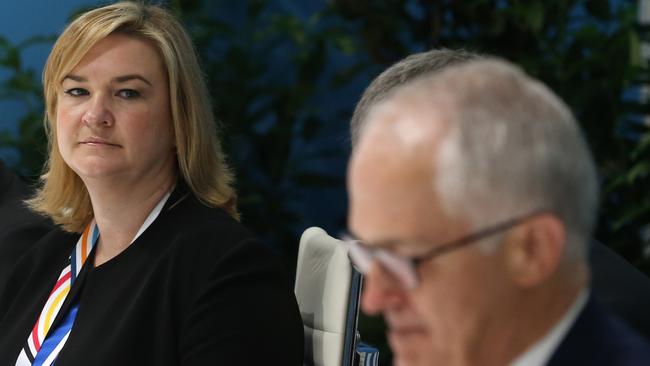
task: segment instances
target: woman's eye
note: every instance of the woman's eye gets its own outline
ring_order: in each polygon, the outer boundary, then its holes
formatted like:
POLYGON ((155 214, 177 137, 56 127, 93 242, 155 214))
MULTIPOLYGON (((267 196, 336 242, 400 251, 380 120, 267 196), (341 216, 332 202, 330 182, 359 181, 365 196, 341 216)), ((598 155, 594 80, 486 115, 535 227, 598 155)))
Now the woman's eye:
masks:
POLYGON ((71 96, 76 97, 87 95, 89 94, 88 91, 82 88, 71 88, 63 91, 65 93, 71 96))
POLYGON ((140 93, 137 91, 130 89, 125 89, 118 91, 118 95, 123 98, 128 99, 134 99, 140 97, 140 93))

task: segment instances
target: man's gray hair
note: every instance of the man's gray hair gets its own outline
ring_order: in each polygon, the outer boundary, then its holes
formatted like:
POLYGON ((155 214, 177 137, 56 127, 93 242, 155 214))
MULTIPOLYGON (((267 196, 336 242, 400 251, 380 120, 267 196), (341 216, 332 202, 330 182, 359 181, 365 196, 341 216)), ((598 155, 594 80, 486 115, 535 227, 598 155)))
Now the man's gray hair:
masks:
MULTIPOLYGON (((447 121, 449 129, 439 148, 435 184, 444 208, 449 214, 469 219, 473 226, 483 226, 541 209, 551 212, 564 223, 567 234, 567 251, 564 259, 571 261, 584 258, 587 242, 593 228, 598 204, 598 187, 596 169, 586 142, 570 110, 553 92, 540 82, 529 77, 517 67, 507 62, 494 59, 485 59, 451 66, 440 72, 417 80, 402 87, 425 95, 427 104, 444 114, 443 120, 447 121)), ((433 112, 432 119, 439 115, 433 112)))
POLYGON ((379 103, 385 100, 399 87, 418 78, 435 73, 447 66, 457 64, 461 62, 483 58, 478 54, 462 50, 438 49, 411 55, 401 60, 387 69, 374 79, 364 92, 356 106, 351 119, 351 138, 352 146, 356 145, 358 141, 370 110, 379 103))

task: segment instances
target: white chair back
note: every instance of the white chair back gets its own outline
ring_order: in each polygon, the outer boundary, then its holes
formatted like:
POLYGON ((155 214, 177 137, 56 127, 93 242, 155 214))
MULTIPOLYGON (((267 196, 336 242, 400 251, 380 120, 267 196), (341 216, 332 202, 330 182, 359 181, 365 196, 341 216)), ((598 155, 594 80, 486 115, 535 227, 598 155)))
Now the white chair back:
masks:
POLYGON ((347 250, 340 241, 331 237, 322 228, 312 227, 304 231, 301 238, 298 256, 295 286, 295 293, 303 320, 305 332, 305 366, 349 366, 353 364, 356 341, 356 332, 360 283, 360 275, 353 270, 347 255, 347 250))

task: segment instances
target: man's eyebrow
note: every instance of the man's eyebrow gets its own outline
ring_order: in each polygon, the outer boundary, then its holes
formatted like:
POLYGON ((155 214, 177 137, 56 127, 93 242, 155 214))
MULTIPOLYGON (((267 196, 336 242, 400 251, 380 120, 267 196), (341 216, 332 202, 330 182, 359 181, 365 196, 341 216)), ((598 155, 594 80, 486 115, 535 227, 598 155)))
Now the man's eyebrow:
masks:
MULTIPOLYGON (((118 82, 120 83, 136 79, 142 81, 152 87, 152 83, 149 80, 142 76, 138 74, 129 74, 127 75, 119 76, 112 79, 113 82, 118 82)), ((64 76, 64 79, 70 79, 77 82, 86 82, 87 80, 86 78, 78 75, 71 74, 64 76)))
POLYGON ((353 240, 358 241, 366 245, 370 243, 372 247, 384 249, 393 249, 402 241, 395 239, 384 239, 377 241, 371 241, 369 242, 359 238, 358 236, 353 233, 354 232, 349 231, 346 236, 353 240))

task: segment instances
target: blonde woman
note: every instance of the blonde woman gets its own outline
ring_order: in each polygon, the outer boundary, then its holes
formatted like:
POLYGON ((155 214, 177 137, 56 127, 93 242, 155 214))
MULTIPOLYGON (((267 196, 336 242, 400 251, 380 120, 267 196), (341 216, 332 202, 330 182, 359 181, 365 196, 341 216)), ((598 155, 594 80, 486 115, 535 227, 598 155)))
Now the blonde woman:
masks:
POLYGON ((298 365, 302 363, 302 325, 294 296, 279 265, 238 221, 231 173, 226 165, 215 130, 208 94, 192 43, 178 21, 165 10, 157 6, 121 2, 87 12, 71 23, 57 40, 46 63, 43 77, 50 153, 40 190, 30 202, 32 209, 49 217, 64 230, 52 231, 20 257, 0 297, 0 365, 261 365, 298 365))

